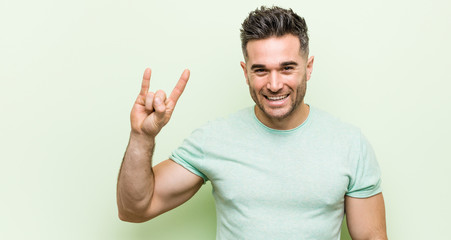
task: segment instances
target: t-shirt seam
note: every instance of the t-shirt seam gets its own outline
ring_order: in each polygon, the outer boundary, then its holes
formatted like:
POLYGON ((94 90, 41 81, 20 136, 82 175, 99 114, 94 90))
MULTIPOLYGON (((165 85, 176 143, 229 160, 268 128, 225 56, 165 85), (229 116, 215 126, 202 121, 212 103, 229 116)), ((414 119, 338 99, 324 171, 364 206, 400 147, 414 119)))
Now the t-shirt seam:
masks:
MULTIPOLYGON (((204 133, 202 136, 202 141, 199 145, 201 151, 200 168, 201 169, 206 169, 204 168, 205 164, 204 162, 205 160, 205 150, 204 152, 205 144, 205 140, 209 131, 207 131, 206 129, 203 131, 204 133)), ((205 184, 209 179, 209 178, 203 171, 202 173, 197 167, 197 171, 201 172, 205 177, 204 182, 205 184)), ((205 128, 210 128, 211 124, 209 122, 205 127, 205 128)))
MULTIPOLYGON (((363 148, 364 146, 362 141, 364 137, 362 132, 361 129, 358 129, 358 158, 353 167, 354 167, 354 173, 352 179, 351 177, 352 182, 350 187, 345 195, 348 196, 360 198, 364 198, 373 196, 381 192, 382 192, 381 189, 380 184, 374 185, 371 189, 365 190, 353 190, 353 188, 359 187, 361 186, 356 186, 358 183, 358 174, 359 170, 362 172, 366 172, 367 167, 365 163, 361 161, 369 160, 364 158, 363 148), (359 166, 361 166, 361 170, 359 166)), ((365 145, 366 149, 370 146, 365 145)))
POLYGON ((257 127, 258 130, 267 133, 274 135, 281 136, 291 135, 298 134, 305 130, 311 124, 312 118, 314 118, 315 113, 315 109, 310 104, 309 106, 309 113, 306 119, 298 126, 292 129, 286 130, 279 130, 271 128, 262 123, 257 117, 254 110, 254 107, 250 107, 251 117, 257 127))

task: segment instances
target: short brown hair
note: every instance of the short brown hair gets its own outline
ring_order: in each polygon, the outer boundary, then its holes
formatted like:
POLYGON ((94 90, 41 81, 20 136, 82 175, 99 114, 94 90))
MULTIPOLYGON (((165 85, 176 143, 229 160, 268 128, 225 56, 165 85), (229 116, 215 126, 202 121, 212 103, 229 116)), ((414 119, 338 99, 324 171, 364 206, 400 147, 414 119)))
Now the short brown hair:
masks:
POLYGON ((286 9, 275 6, 269 8, 262 6, 249 13, 248 17, 243 21, 240 33, 243 54, 246 60, 248 56, 246 46, 249 41, 254 40, 264 39, 275 36, 278 37, 288 34, 293 34, 299 38, 301 49, 303 54, 308 55, 309 49, 309 44, 308 29, 305 20, 290 9, 286 9))

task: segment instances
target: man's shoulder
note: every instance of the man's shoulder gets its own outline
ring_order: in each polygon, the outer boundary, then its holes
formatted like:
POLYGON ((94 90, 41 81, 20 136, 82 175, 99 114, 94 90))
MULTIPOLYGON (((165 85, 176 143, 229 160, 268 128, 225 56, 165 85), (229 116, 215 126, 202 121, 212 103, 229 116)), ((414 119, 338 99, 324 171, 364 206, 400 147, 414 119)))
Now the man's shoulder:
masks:
POLYGON ((348 122, 344 121, 337 117, 325 111, 317 109, 314 109, 312 119, 310 126, 309 136, 314 139, 324 144, 329 143, 340 148, 345 149, 351 148, 359 151, 361 144, 366 140, 360 128, 348 122))
POLYGON ((196 130, 202 130, 211 133, 223 133, 227 131, 241 131, 244 129, 248 129, 252 122, 253 115, 252 114, 252 107, 247 107, 234 112, 227 115, 210 120, 205 123, 200 127, 196 130))
POLYGON ((311 107, 312 117, 312 124, 313 126, 326 132, 333 132, 339 134, 360 135, 360 128, 348 122, 344 121, 336 116, 329 113, 321 109, 315 107, 311 107))
POLYGON ((252 116, 253 118, 252 111, 253 107, 248 107, 244 108, 229 114, 222 117, 219 117, 215 119, 208 121, 207 124, 208 125, 216 127, 223 125, 229 125, 234 126, 243 124, 247 124, 252 121, 252 116))

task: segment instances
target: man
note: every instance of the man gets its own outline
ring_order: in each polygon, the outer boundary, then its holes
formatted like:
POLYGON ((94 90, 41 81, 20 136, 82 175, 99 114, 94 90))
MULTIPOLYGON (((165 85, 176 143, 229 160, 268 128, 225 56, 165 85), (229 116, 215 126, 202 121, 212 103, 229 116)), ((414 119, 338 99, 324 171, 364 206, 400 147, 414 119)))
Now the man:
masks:
POLYGON ((191 198, 206 181, 211 181, 217 210, 217 239, 339 239, 341 222, 346 211, 349 231, 353 239, 386 239, 384 203, 380 187, 380 173, 372 149, 358 129, 344 123, 304 102, 306 83, 310 78, 313 68, 314 56, 308 57, 308 44, 307 27, 304 20, 292 11, 276 7, 268 8, 262 7, 250 13, 243 23, 241 33, 242 47, 245 60, 241 64, 251 96, 257 105, 237 112, 226 118, 213 121, 196 130, 168 159, 153 167, 151 161, 155 143, 155 136, 169 120, 176 104, 189 78, 189 71, 185 70, 169 98, 163 91, 149 92, 150 68, 145 70, 141 91, 132 109, 130 141, 125 154, 118 180, 117 200, 120 218, 125 221, 143 222, 178 206, 191 198))

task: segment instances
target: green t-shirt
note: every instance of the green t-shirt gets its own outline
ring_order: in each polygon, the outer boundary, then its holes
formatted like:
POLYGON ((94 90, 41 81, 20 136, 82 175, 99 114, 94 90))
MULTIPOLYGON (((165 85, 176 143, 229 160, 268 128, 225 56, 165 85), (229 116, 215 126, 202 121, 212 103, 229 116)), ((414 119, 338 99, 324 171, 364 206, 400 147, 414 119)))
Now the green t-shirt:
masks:
POLYGON ((381 192, 380 181, 380 171, 372 148, 357 128, 345 123, 318 109, 311 107, 309 115, 303 124, 292 130, 277 130, 266 127, 256 117, 251 106, 225 118, 213 121, 196 130, 172 154, 170 158, 190 171, 212 184, 217 213, 217 239, 308 239, 335 240, 340 239, 340 232, 344 214, 344 195, 360 198, 368 197, 381 192))

